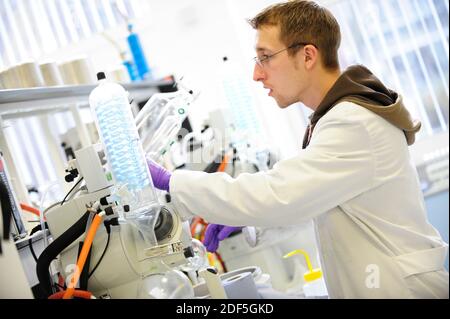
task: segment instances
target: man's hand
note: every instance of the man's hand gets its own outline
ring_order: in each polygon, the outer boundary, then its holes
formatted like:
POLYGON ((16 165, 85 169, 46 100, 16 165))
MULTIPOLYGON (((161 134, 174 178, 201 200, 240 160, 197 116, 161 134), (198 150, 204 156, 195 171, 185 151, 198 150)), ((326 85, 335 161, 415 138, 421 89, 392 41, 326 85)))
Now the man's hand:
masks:
POLYGON ((169 184, 171 176, 171 173, 163 167, 156 163, 152 160, 151 159, 147 159, 147 163, 150 171, 154 186, 159 189, 162 190, 169 192, 169 184))
POLYGON ((234 232, 242 229, 244 227, 237 227, 227 226, 215 224, 209 224, 206 229, 205 236, 203 243, 209 252, 215 252, 219 246, 219 242, 226 238, 234 232))

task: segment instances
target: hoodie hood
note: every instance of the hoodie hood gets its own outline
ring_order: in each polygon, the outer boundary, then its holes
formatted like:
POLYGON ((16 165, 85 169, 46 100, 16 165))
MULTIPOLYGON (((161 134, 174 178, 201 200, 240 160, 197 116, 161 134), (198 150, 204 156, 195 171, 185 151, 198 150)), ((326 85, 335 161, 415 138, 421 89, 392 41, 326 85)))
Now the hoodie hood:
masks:
POLYGON ((339 103, 346 101, 355 103, 377 114, 404 132, 408 145, 412 145, 415 140, 415 135, 420 129, 421 125, 420 121, 412 119, 410 114, 404 105, 401 96, 395 92, 385 87, 379 79, 375 76, 365 67, 361 65, 350 66, 345 72, 344 71, 327 94, 311 117, 311 123, 309 128, 305 135, 303 146, 304 149, 309 143, 312 131, 315 125, 323 115, 324 115, 333 107, 339 103))

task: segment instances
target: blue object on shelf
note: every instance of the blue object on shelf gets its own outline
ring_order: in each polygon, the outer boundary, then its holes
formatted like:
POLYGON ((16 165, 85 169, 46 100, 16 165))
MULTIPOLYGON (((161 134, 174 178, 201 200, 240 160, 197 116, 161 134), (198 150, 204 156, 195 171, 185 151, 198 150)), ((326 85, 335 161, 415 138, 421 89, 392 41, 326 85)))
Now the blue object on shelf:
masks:
POLYGON ((143 79, 150 77, 150 71, 144 52, 143 52, 139 37, 137 34, 132 31, 132 24, 128 24, 128 29, 130 33, 127 38, 128 44, 134 60, 135 65, 137 69, 139 77, 143 79))
POLYGON ((132 82, 141 80, 141 79, 136 68, 132 61, 124 61, 123 64, 126 68, 129 75, 130 79, 132 82))

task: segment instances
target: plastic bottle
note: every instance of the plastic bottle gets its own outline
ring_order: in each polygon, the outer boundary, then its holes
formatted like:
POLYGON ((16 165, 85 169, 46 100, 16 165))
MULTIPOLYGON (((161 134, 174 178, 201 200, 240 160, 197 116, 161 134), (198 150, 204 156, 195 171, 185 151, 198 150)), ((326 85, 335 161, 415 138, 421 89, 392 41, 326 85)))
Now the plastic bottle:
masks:
POLYGON ((141 45, 139 37, 133 30, 133 24, 128 24, 129 35, 128 35, 127 39, 129 46, 131 52, 140 78, 142 79, 149 78, 151 74, 148 65, 146 58, 141 45))
POLYGON ((130 79, 132 82, 137 81, 141 79, 139 75, 136 67, 134 63, 128 58, 127 53, 123 52, 121 52, 121 57, 123 65, 125 66, 129 75, 130 79))
POLYGON ((305 295, 305 297, 310 298, 327 298, 328 296, 328 292, 327 292, 325 283, 323 279, 323 277, 320 278, 312 281, 306 282, 304 286, 303 287, 303 291, 305 295))
POLYGON ((306 298, 327 298, 328 294, 325 283, 323 279, 322 272, 320 268, 313 269, 310 260, 309 256, 306 251, 299 249, 291 252, 285 255, 284 258, 287 258, 297 254, 301 254, 304 255, 307 265, 309 271, 304 273, 303 278, 304 276, 305 283, 303 286, 303 292, 306 298))
POLYGON ((156 244, 153 227, 160 209, 151 177, 128 100, 128 94, 122 86, 116 83, 107 82, 104 72, 100 72, 96 75, 100 83, 90 94, 89 101, 99 134, 114 181, 121 206, 128 205, 129 209, 124 210, 124 217, 133 222, 152 243, 156 244))

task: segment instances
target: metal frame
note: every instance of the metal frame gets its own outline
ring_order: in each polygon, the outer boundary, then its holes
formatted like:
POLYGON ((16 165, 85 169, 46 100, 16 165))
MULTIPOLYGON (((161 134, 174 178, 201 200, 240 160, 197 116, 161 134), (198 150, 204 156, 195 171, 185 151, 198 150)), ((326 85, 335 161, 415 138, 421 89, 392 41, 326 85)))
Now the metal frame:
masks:
MULTIPOLYGON (((15 164, 17 162, 11 150, 13 146, 7 139, 4 130, 5 127, 4 122, 10 120, 32 116, 44 116, 55 112, 70 111, 75 121, 77 130, 84 145, 82 146, 88 146, 90 142, 89 136, 80 114, 80 108, 89 107, 89 94, 97 85, 82 85, 76 86, 41 87, 37 88, 19 89, 0 90, 0 149, 3 153, 9 169, 14 188, 20 202, 29 203, 28 193, 22 176, 15 164)), ((155 93, 160 92, 160 87, 175 85, 172 80, 162 80, 160 81, 148 81, 136 83, 123 84, 124 88, 129 92, 131 97, 135 100, 142 100, 147 99, 155 93)), ((49 151, 54 152, 59 146, 56 140, 53 138, 47 141, 49 145, 49 151)), ((57 162, 55 166, 60 167, 63 163, 57 162)), ((45 121, 41 120, 40 124, 45 126, 45 121)))

